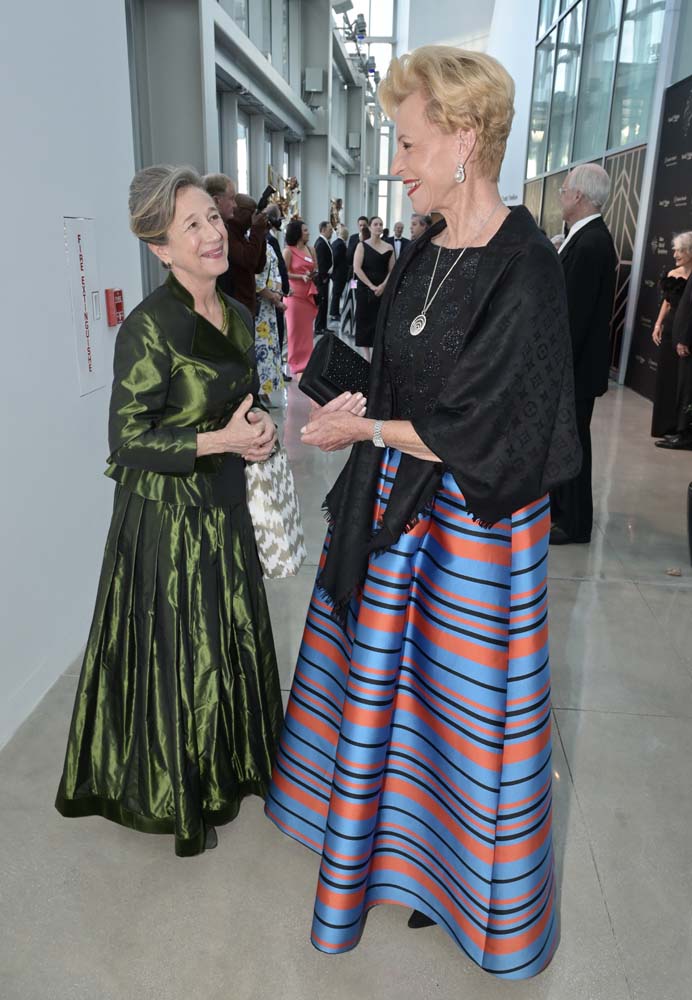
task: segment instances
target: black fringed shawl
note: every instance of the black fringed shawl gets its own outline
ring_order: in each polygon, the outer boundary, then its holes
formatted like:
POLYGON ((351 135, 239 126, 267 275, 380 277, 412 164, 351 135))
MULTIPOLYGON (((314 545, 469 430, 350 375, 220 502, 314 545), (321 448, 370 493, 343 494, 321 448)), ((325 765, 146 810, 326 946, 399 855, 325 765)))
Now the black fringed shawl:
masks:
MULTIPOLYGON (((464 332, 455 367, 433 412, 412 420, 415 431, 442 462, 436 464, 403 454, 381 526, 372 534, 373 505, 382 452, 369 442, 358 442, 324 504, 333 531, 327 558, 318 582, 333 602, 335 616, 343 620, 351 596, 363 585, 370 553, 393 545, 436 493, 445 470, 452 473, 465 498, 468 509, 481 524, 488 526, 535 500, 579 472, 582 457, 575 424, 572 359, 562 267, 554 249, 524 206, 513 209, 482 253, 474 285, 470 323, 464 332)), ((446 224, 441 221, 408 246, 390 277, 379 312, 369 390, 367 417, 378 419, 396 419, 383 359, 384 330, 392 303, 409 263, 446 224)), ((411 319, 423 304, 411 302, 411 319)))

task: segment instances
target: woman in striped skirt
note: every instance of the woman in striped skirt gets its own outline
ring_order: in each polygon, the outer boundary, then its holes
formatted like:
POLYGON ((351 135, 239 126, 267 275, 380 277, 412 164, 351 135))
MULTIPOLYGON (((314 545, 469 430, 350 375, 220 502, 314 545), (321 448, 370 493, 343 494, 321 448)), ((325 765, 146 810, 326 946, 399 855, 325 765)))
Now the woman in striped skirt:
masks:
POLYGON ((365 416, 346 395, 313 412, 302 439, 326 451, 356 445, 326 503, 330 524, 308 616, 266 810, 277 826, 322 856, 311 940, 323 952, 343 952, 357 945, 369 907, 395 902, 413 909, 410 927, 438 924, 483 968, 506 979, 533 976, 548 964, 557 942, 551 822, 551 746, 546 574, 550 517, 548 490, 577 473, 581 459, 575 425, 570 342, 559 259, 524 207, 508 211, 498 195, 497 179, 512 116, 513 83, 499 63, 484 54, 431 45, 393 62, 379 96, 397 124, 398 148, 391 171, 403 177, 416 212, 443 215, 396 265, 382 300, 365 416))

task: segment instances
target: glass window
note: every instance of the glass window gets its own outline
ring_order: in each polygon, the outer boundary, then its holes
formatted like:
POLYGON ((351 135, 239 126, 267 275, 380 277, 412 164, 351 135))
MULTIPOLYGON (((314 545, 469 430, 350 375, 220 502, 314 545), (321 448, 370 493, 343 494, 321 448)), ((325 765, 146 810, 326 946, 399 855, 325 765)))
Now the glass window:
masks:
POLYGON ((289 31, 290 27, 289 12, 289 0, 282 0, 281 53, 282 51, 282 74, 285 80, 289 81, 289 59, 290 55, 289 42, 289 31))
POLYGON ((262 0, 262 27, 261 44, 258 46, 265 56, 271 61, 272 43, 272 4, 271 0, 262 0))
POLYGON ((389 174, 390 162, 390 134, 389 129, 383 129, 380 134, 380 147, 379 168, 378 172, 381 174, 389 174))
POLYGON ((266 168, 272 166, 272 148, 271 133, 265 130, 265 174, 268 174, 266 168))
POLYGON ((577 83, 580 62, 584 4, 583 0, 569 12, 560 23, 555 68, 553 94, 548 142, 547 167, 548 172, 567 166, 570 158, 572 133, 576 111, 577 83))
POLYGON ((282 175, 284 179, 288 179, 289 175, 289 155, 288 150, 285 146, 283 157, 283 173, 282 175))
POLYGON ((221 6, 234 20, 242 31, 248 34, 248 4, 249 0, 219 0, 221 6))
POLYGON ((665 5, 664 0, 626 0, 617 69, 608 147, 614 148, 646 140, 663 28, 665 5))
POLYGON ((537 47, 534 71, 533 93, 530 117, 530 124, 526 176, 531 178, 544 171, 547 144, 548 118, 552 88, 555 51, 556 33, 555 30, 537 47))
MULTIPOLYGON (((366 20, 367 36, 388 37, 394 37, 394 0, 357 0, 353 0, 352 8, 345 14, 353 25, 358 15, 362 14, 366 20)), ((340 16, 337 23, 341 23, 340 16)))
POLYGON ((601 153, 606 148, 608 125, 608 112, 614 75, 622 0, 590 0, 588 10, 577 114, 573 159, 577 160, 590 158, 601 153))
POLYGON ((368 34, 372 36, 393 36, 393 23, 394 5, 393 0, 377 0, 370 4, 370 18, 366 15, 368 34))
POLYGON ((392 56, 392 45, 385 43, 376 43, 368 45, 368 55, 374 57, 376 62, 376 69, 382 78, 384 78, 390 63, 392 56))
POLYGON ((524 204, 531 213, 538 224, 540 217, 542 186, 543 188, 543 180, 539 179, 526 184, 524 188, 524 204))
POLYGON ((389 185, 387 181, 380 181, 378 184, 378 188, 377 211, 383 221, 384 227, 387 227, 388 223, 388 191, 389 185))
POLYGON ((563 223, 558 192, 569 172, 565 170, 545 178, 544 184, 543 201, 541 216, 541 226, 549 238, 563 232, 563 223))
POLYGON ((541 0, 540 7, 538 37, 542 37, 555 20, 557 13, 557 0, 541 0))
POLYGON ((249 121, 241 121, 239 118, 237 129, 237 190, 241 193, 245 193, 249 191, 249 121))

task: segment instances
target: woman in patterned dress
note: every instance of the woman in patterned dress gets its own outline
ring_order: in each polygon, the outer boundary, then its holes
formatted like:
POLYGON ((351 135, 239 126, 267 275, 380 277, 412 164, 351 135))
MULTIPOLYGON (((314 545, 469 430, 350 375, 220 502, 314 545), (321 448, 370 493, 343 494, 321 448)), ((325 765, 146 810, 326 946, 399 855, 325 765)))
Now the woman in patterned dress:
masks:
POLYGON ((369 907, 392 902, 414 910, 408 926, 440 925, 479 966, 503 978, 527 978, 549 963, 558 940, 551 827, 551 734, 546 572, 550 523, 549 489, 577 474, 581 458, 575 422, 573 373, 564 286, 558 257, 525 208, 506 209, 496 185, 512 118, 514 86, 506 71, 489 55, 430 45, 392 62, 379 97, 396 124, 399 144, 390 172, 402 176, 416 213, 440 212, 442 219, 418 238, 395 266, 383 295, 375 338, 366 416, 344 411, 347 395, 313 411, 302 440, 325 451, 355 446, 326 503, 330 524, 305 629, 265 812, 281 829, 321 855, 312 931, 313 945, 328 953, 346 952, 358 943, 369 907))
POLYGON ((270 404, 270 394, 283 388, 284 384, 281 366, 281 355, 276 314, 277 310, 285 311, 286 307, 283 301, 281 279, 276 253, 271 245, 267 243, 266 265, 263 271, 256 276, 256 285, 258 306, 255 321, 255 341, 256 361, 260 386, 260 397, 265 404, 270 404))

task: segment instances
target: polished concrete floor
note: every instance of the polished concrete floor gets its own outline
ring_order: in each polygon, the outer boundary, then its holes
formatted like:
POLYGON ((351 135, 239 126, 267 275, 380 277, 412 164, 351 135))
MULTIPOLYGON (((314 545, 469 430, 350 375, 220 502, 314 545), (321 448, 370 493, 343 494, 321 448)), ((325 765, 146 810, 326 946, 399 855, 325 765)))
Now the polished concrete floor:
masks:
MULTIPOLYGON (((559 869, 561 944, 550 968, 531 982, 500 983, 472 965, 441 930, 408 931, 405 911, 393 906, 374 909, 358 949, 331 959, 313 950, 308 941, 317 857, 284 837, 264 818, 259 800, 247 800, 237 821, 219 831, 219 849, 194 859, 176 860, 170 838, 141 835, 96 818, 66 821, 52 809, 76 682, 74 671, 63 676, 0 755, 0 997, 4 1000, 345 1000, 424 1000, 514 998, 518 1000, 684 1000, 692 995, 692 584, 685 530, 686 491, 692 476, 692 454, 658 451, 648 436, 650 405, 630 392, 615 389, 597 403, 593 427, 596 528, 592 545, 550 550, 550 587, 554 714, 555 838, 559 869)), ((288 689, 324 528, 320 501, 344 459, 307 450, 298 440, 308 407, 293 383, 289 394, 285 436, 301 494, 310 559, 296 579, 269 585, 283 688, 288 689)))

